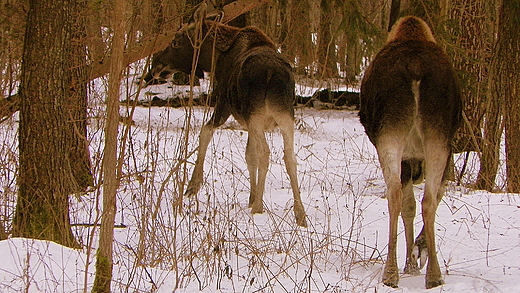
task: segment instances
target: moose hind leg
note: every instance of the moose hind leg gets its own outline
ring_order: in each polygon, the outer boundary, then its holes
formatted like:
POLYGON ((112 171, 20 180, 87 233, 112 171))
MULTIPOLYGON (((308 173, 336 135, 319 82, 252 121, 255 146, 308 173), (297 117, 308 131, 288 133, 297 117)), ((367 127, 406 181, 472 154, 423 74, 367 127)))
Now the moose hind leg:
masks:
POLYGON ((250 187, 250 191, 249 202, 248 204, 251 209, 256 197, 256 185, 258 173, 258 155, 254 148, 254 144, 252 141, 251 135, 249 132, 247 141, 245 157, 249 174, 250 187))
POLYGON ((284 160, 286 167, 287 172, 289 177, 293 195, 294 203, 294 212, 297 224, 303 227, 307 227, 306 214, 301 198, 297 175, 297 164, 294 149, 294 123, 292 118, 288 115, 276 121, 280 127, 283 138, 284 148, 284 160))
MULTIPOLYGON (((419 269, 422 269, 426 265, 428 258, 428 251, 425 233, 424 224, 422 229, 415 240, 414 248, 413 253, 415 259, 419 260, 419 269)), ((445 191, 444 187, 444 183, 442 183, 437 193, 437 205, 441 201, 445 191)), ((447 174, 450 170, 449 169, 450 166, 447 164, 445 169, 443 181, 444 182, 447 174)))
POLYGON ((426 288, 432 288, 444 284, 441 273, 437 257, 435 239, 435 217, 440 198, 440 194, 444 189, 444 174, 449 155, 449 146, 442 144, 442 140, 431 139, 426 141, 425 153, 426 157, 425 162, 425 190, 422 205, 422 213, 424 225, 423 232, 425 238, 428 251, 428 258, 426 276, 426 288))
POLYGON ((398 286, 399 278, 399 273, 397 263, 397 239, 398 219, 401 213, 403 194, 401 180, 401 159, 404 146, 397 143, 405 140, 400 138, 398 133, 393 134, 389 133, 382 137, 380 137, 376 146, 380 163, 383 173, 385 182, 387 186, 387 196, 389 216, 389 232, 388 253, 383 274, 383 284, 394 288, 398 286))
POLYGON ((414 222, 416 211, 416 203, 413 191, 413 175, 414 165, 422 163, 418 160, 413 159, 411 160, 406 160, 401 162, 401 179, 403 194, 403 199, 401 215, 404 224, 406 243, 406 261, 404 271, 404 273, 414 275, 420 274, 419 268, 417 264, 416 252, 414 255, 414 222))
POLYGON ((253 123, 249 123, 249 128, 248 141, 246 149, 246 160, 250 177, 250 193, 249 204, 252 209, 251 213, 263 213, 263 195, 265 187, 265 183, 269 164, 270 151, 266 140, 262 125, 261 121, 253 122, 256 119, 251 119, 253 123))

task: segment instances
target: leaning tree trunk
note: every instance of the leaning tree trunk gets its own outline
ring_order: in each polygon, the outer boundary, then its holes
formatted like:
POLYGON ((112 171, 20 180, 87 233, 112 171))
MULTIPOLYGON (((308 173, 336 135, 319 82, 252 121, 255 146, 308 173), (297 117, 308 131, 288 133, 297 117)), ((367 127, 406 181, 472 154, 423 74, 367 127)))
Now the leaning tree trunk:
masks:
POLYGON ((30 0, 29 5, 19 91, 20 101, 19 149, 20 155, 20 162, 18 182, 19 190, 13 225, 13 236, 51 240, 67 246, 78 247, 70 228, 68 195, 78 189, 72 173, 68 153, 70 146, 66 130, 70 122, 66 108, 67 97, 70 93, 71 78, 70 73, 71 64, 70 60, 72 21, 74 0, 66 0, 58 2, 51 0, 30 0))
MULTIPOLYGON (((152 36, 145 38, 138 43, 133 45, 125 51, 123 61, 126 66, 146 57, 163 49, 169 44, 177 31, 177 29, 171 29, 157 36, 152 36)), ((111 57, 101 53, 103 50, 103 42, 98 39, 98 44, 91 48, 92 54, 96 60, 88 64, 89 80, 95 79, 107 74, 110 70, 110 61, 111 57), (95 54, 96 52, 101 54, 95 54)), ((268 2, 268 0, 238 0, 223 7, 224 13, 223 22, 227 22, 242 14, 247 12, 268 2)), ((2 118, 13 115, 19 108, 19 95, 14 95, 4 99, 0 99, 0 124, 2 118)))
POLYGON ((520 69, 520 0, 503 0, 499 17, 498 48, 497 52, 499 72, 501 80, 498 89, 500 94, 504 100, 505 109, 504 113, 505 127, 506 157, 507 181, 507 191, 516 193, 520 191, 520 86, 520 79, 519 75, 520 69))

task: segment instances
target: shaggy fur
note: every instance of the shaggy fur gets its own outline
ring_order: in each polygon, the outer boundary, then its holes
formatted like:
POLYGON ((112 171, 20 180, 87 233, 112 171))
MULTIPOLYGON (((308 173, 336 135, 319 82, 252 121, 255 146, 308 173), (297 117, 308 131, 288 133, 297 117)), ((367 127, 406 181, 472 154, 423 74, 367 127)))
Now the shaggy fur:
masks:
POLYGON ((375 145, 387 188, 387 196, 390 218, 388 255, 384 270, 383 281, 388 286, 397 287, 399 279, 396 251, 397 243, 397 225, 399 214, 403 218, 406 241, 406 254, 405 273, 418 274, 420 270, 416 260, 420 257, 422 266, 428 257, 425 287, 430 288, 443 284, 436 253, 434 224, 436 210, 444 192, 445 175, 451 154, 451 142, 460 122, 462 105, 457 79, 448 57, 436 43, 427 24, 419 18, 409 16, 399 20, 393 28, 386 44, 376 56, 365 73, 361 86, 360 101, 360 119, 371 142, 375 145), (416 206, 412 183, 421 182, 424 175, 425 181, 425 190, 422 202, 423 228, 414 244, 414 233, 413 228, 416 206))

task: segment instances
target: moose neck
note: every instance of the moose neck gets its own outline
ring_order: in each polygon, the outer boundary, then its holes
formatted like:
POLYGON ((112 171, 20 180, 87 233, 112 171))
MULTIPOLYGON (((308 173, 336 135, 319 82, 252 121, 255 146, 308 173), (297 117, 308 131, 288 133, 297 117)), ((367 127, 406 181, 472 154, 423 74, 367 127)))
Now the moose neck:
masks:
POLYGON ((211 71, 213 61, 218 59, 221 54, 229 48, 230 43, 240 31, 241 29, 236 27, 230 26, 209 20, 204 22, 204 35, 206 36, 200 50, 200 54, 198 63, 198 67, 204 71, 209 72, 211 71))
POLYGON ((211 72, 212 66, 212 62, 213 58, 218 58, 219 52, 217 51, 213 52, 213 48, 212 43, 213 43, 212 38, 206 38, 200 49, 200 53, 197 66, 199 68, 206 72, 211 72))

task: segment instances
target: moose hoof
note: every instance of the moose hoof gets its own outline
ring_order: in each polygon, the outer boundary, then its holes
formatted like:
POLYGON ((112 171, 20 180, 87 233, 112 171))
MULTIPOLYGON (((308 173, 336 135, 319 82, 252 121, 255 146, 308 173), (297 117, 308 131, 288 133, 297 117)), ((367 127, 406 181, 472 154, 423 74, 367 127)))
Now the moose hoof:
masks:
POLYGON ((296 221, 297 225, 301 226, 302 227, 308 227, 307 224, 306 220, 305 215, 301 216, 296 216, 296 221))
POLYGON ((416 238, 415 243, 414 249, 412 255, 413 259, 419 260, 419 269, 421 269, 426 265, 428 258, 428 251, 426 242, 426 238, 425 236, 421 234, 416 238))
POLYGON ((418 275, 420 274, 420 270, 417 264, 417 261, 416 261, 411 260, 406 262, 404 272, 406 274, 414 275, 418 275))
POLYGON ((186 196, 184 197, 189 197, 196 196, 198 193, 200 189, 200 185, 199 183, 190 181, 186 190, 184 194, 186 196))
POLYGON ((398 287, 399 277, 398 271, 393 269, 385 269, 385 271, 383 277, 383 284, 389 287, 396 288, 398 287))
POLYGON ((442 278, 434 280, 426 280, 426 289, 429 289, 434 288, 440 286, 444 284, 444 282, 442 278))
POLYGON ((406 268, 405 266, 404 273, 406 274, 413 275, 415 276, 420 275, 420 271, 418 267, 416 265, 415 267, 411 266, 407 266, 406 268))
POLYGON ((252 210, 251 211, 252 214, 262 214, 263 212, 263 207, 261 203, 259 204, 253 203, 251 206, 252 210))
POLYGON ((396 282, 388 280, 389 281, 385 281, 382 283, 386 286, 393 288, 398 288, 398 282, 396 282))

